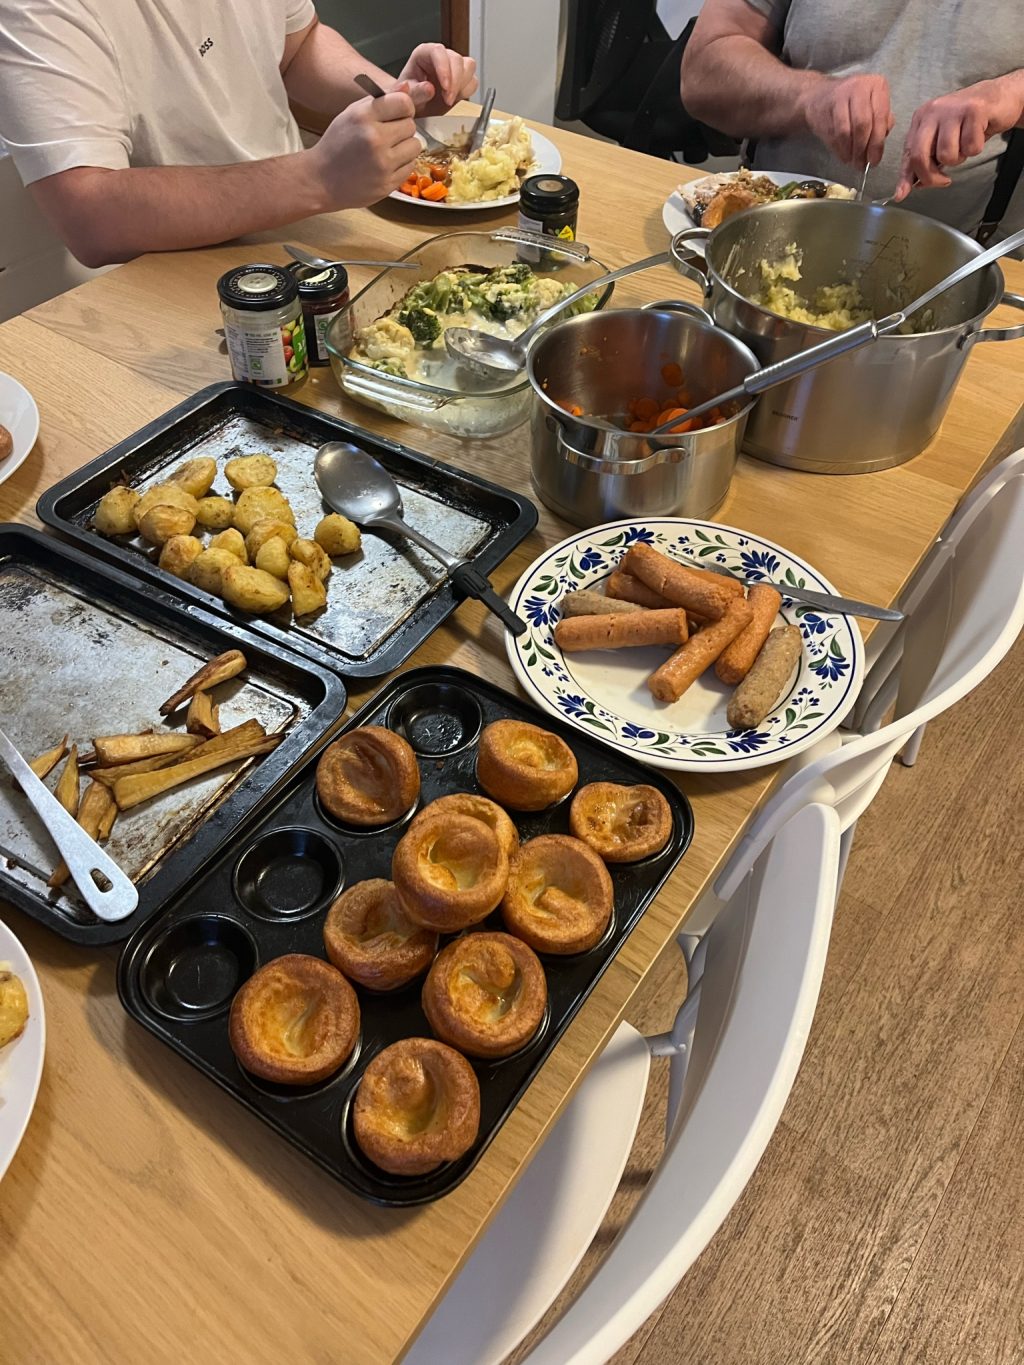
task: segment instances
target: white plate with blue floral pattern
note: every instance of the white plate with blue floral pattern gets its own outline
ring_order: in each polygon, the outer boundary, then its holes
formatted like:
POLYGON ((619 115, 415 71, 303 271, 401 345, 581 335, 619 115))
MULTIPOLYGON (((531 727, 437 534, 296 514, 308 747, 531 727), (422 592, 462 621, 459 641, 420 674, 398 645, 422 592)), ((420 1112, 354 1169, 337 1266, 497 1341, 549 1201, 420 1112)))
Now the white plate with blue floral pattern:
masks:
POLYGON ((552 640, 562 594, 582 587, 600 591, 626 548, 642 541, 679 560, 734 569, 748 577, 836 594, 834 586, 811 566, 773 542, 725 525, 683 518, 617 522, 578 533, 545 552, 523 575, 510 596, 510 605, 529 625, 519 638, 506 634, 507 651, 515 674, 531 700, 590 735, 651 765, 683 771, 718 772, 737 771, 779 762, 813 745, 839 725, 855 701, 864 673, 864 646, 855 620, 783 599, 779 620, 799 626, 805 643, 801 661, 777 706, 755 730, 730 730, 725 713, 731 692, 710 669, 673 705, 658 703, 649 692, 646 679, 666 659, 666 651, 652 648, 590 651, 564 656, 552 640))

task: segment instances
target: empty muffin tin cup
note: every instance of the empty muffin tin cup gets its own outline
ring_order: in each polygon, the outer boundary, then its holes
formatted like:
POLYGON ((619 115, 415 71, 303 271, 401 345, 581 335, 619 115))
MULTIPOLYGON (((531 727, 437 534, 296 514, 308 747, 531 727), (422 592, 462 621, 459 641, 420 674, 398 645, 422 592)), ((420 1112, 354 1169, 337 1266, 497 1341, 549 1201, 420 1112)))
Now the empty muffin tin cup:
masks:
POLYGON ((258 955, 254 938, 238 921, 223 915, 207 914, 181 920, 167 928, 155 941, 147 952, 140 971, 140 989, 153 1010, 169 1019, 185 1022, 202 1020, 226 1011, 238 989, 257 967, 258 955))
POLYGON ((270 921, 293 921, 313 914, 327 906, 339 892, 343 881, 343 865, 341 856, 329 839, 317 831, 301 827, 284 827, 265 833, 249 847, 236 864, 233 877, 234 894, 240 904, 252 915, 270 921))
POLYGON ((405 692, 394 701, 388 714, 388 726, 405 738, 417 754, 426 757, 444 757, 465 748, 476 740, 482 725, 482 712, 479 702, 465 691, 447 683, 424 683, 405 692))

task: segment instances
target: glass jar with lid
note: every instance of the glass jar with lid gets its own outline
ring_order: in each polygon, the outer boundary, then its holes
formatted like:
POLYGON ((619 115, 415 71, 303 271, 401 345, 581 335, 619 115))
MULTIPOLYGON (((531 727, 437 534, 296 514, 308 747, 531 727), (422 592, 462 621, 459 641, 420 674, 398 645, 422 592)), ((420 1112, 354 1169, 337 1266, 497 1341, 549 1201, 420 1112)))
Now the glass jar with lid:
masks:
POLYGON ((300 383, 308 374, 307 348, 298 284, 290 271, 270 264, 251 264, 235 268, 222 275, 217 285, 227 345, 234 379, 267 387, 283 388, 300 383))

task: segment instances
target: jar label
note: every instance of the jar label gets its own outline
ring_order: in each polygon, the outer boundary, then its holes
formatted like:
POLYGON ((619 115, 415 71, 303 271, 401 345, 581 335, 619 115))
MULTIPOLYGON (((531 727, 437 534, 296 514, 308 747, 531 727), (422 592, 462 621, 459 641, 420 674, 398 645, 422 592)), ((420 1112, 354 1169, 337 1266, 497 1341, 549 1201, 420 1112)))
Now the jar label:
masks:
POLYGON ((275 323, 262 323, 256 318, 243 326, 225 320, 225 335, 234 379, 267 387, 282 387, 298 381, 307 374, 307 351, 303 320, 300 314, 292 321, 280 326, 275 323))
MULTIPOLYGON (((330 358, 326 343, 326 336, 331 324, 338 315, 340 309, 314 315, 313 320, 315 337, 314 356, 322 365, 328 363, 330 358)), ((310 356, 313 361, 314 355, 310 356)))

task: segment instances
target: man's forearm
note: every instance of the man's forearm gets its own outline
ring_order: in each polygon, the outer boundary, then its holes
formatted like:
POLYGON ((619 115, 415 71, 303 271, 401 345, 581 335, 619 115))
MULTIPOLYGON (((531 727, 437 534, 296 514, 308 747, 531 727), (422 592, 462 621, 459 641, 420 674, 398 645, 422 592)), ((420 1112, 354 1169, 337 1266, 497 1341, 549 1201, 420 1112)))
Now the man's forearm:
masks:
POLYGON ((282 69, 283 79, 290 102, 301 110, 316 116, 313 120, 305 118, 300 121, 307 125, 315 121, 318 131, 351 103, 367 94, 353 81, 356 74, 365 73, 387 90, 393 83, 393 77, 367 60, 335 30, 317 20, 306 32, 300 44, 292 55, 286 52, 287 60, 282 69))
POLYGON ((682 69, 682 96, 687 109, 694 117, 735 138, 761 138, 791 135, 807 132, 806 101, 817 86, 828 78, 816 72, 791 69, 756 40, 739 34, 713 38, 692 52, 687 48, 682 69))
POLYGON ((144 167, 119 170, 80 167, 37 182, 32 188, 39 203, 82 264, 95 267, 129 260, 145 252, 192 248, 275 227, 327 210, 322 187, 312 170, 307 151, 264 160, 217 167, 144 167))

